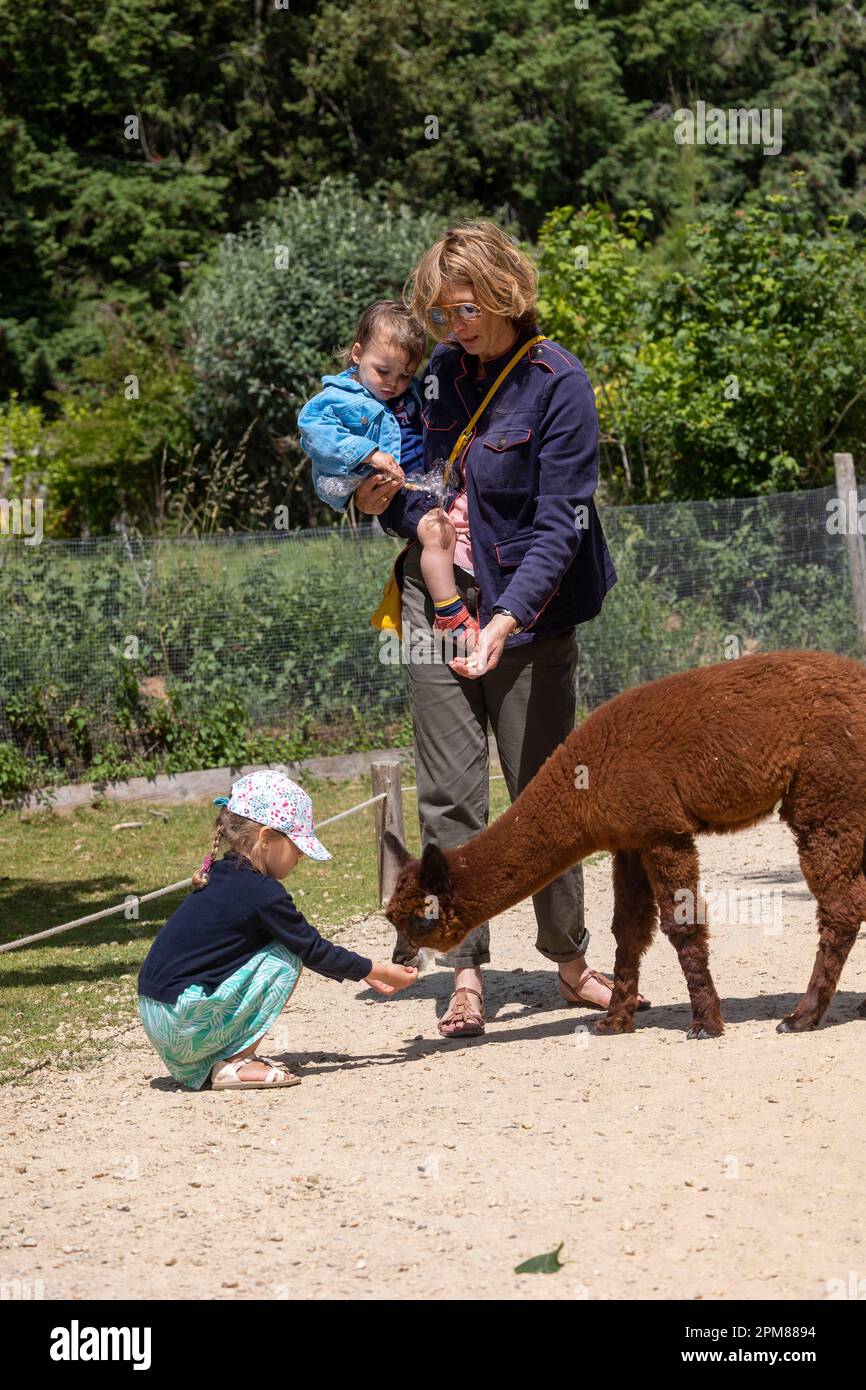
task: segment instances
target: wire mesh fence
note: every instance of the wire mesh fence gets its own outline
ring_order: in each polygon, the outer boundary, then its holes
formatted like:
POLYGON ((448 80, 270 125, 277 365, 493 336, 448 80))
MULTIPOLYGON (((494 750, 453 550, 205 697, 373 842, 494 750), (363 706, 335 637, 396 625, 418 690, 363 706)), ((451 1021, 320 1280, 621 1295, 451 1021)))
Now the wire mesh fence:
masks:
MULTIPOLYGON (((0 650, 0 738, 15 742, 21 708, 44 709, 109 731, 122 714, 124 690, 181 694, 190 708, 204 708, 215 696, 235 692, 252 726, 280 733, 305 722, 361 718, 371 730, 407 713, 406 681, 400 665, 383 661, 380 636, 368 623, 399 545, 375 525, 294 533, 261 533, 196 540, 109 538, 0 544, 0 609, 4 617, 0 650)), ((587 710, 635 683, 730 655, 733 642, 744 652, 802 645, 856 654, 857 638, 844 538, 827 525, 833 488, 764 497, 604 509, 603 522, 620 578, 598 618, 580 628, 579 703, 587 710)))

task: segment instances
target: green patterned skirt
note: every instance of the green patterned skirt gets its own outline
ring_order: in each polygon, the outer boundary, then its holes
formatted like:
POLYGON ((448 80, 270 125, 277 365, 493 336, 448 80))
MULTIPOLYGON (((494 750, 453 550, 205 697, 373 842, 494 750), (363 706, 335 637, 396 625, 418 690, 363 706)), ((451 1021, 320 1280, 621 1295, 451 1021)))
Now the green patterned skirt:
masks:
POLYGON ((139 1008, 143 1026, 150 1041, 172 1075, 179 1081, 194 1089, 202 1088, 216 1062, 241 1052, 269 1031, 290 998, 302 970, 301 960, 282 945, 275 943, 253 957, 208 995, 199 983, 188 986, 173 1005, 139 995, 139 1008))

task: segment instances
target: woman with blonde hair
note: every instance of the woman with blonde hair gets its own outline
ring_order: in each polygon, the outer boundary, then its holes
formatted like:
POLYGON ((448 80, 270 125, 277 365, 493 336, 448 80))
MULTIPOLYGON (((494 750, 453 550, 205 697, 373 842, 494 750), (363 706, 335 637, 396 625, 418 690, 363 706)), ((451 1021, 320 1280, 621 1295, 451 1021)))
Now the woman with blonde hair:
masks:
MULTIPOLYGON (((456 531, 455 572, 460 597, 481 625, 480 639, 474 654, 436 660, 433 606, 422 582, 415 528, 430 506, 430 494, 402 490, 398 481, 370 478, 354 494, 360 509, 379 516, 386 531, 410 540, 399 563, 404 631, 411 627, 409 678, 422 841, 454 848, 484 828, 488 817, 488 731, 490 727, 512 801, 575 725, 577 655, 575 625, 595 617, 616 577, 593 499, 598 479, 598 431, 594 392, 582 364, 561 345, 541 335, 537 322, 537 273, 531 260, 503 230, 487 220, 463 220, 451 227, 421 258, 403 289, 408 307, 438 340, 422 379, 425 468, 432 469, 455 450, 444 507, 456 531), (517 358, 476 421, 473 417, 500 373, 517 358), (426 631, 432 639, 426 652, 418 636, 426 631)), ((582 870, 576 865, 533 896, 539 952, 557 965, 560 996, 567 1005, 606 1009, 613 984, 587 965, 582 870)), ((484 1031, 481 965, 489 961, 489 924, 481 925, 439 963, 455 968, 455 990, 438 1028, 444 1036, 472 1036, 484 1031)), ((399 940, 394 961, 409 961, 414 948, 399 940)))

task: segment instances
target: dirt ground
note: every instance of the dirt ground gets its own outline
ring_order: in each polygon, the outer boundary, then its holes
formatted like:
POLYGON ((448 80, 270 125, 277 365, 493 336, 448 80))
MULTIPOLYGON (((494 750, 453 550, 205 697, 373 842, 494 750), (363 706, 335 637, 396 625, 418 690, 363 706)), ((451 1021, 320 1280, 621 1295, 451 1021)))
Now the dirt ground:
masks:
MULTIPOLYGON (((556 998, 554 969, 534 952, 532 908, 524 903, 496 920, 487 978, 488 1032, 483 1038, 456 1044, 439 1038, 434 1025, 448 993, 449 976, 435 968, 393 1001, 307 972, 265 1049, 290 1063, 304 1083, 281 1093, 189 1093, 174 1085, 134 1021, 106 1060, 90 1071, 39 1074, 2 1090, 0 1281, 33 1280, 45 1298, 235 1298, 822 1299, 850 1294, 866 1276, 863 1192, 866 1180, 862 1109, 866 1021, 855 1013, 866 989, 862 932, 821 1030, 807 1035, 776 1035, 775 1022, 792 1007, 807 984, 816 945, 813 910, 787 829, 772 821, 754 831, 701 844, 707 888, 766 893, 764 922, 745 921, 740 898, 713 934, 713 967, 728 1027, 722 1040, 689 1042, 685 986, 671 946, 659 937, 648 955, 641 985, 654 1003, 629 1037, 597 1038, 591 1011, 565 1009, 556 998), (558 1273, 515 1275, 515 1265, 564 1243, 558 1273)), ((610 869, 599 862, 586 868, 591 964, 612 966, 610 869)), ((390 928, 378 915, 352 926, 342 939, 369 956, 390 954, 390 928)))

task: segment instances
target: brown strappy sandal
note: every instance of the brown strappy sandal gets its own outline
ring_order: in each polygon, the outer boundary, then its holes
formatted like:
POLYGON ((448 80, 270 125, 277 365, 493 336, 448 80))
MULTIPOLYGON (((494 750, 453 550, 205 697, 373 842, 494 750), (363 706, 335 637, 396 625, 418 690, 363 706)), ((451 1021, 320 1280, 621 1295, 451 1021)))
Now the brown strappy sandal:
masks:
POLYGON ((438 1031, 445 1038, 480 1036, 485 1032, 485 1015, 482 995, 475 990, 468 987, 460 987, 450 996, 448 1008, 438 1024, 438 1031), (473 994, 479 1000, 479 1007, 469 1006, 466 995, 473 994), (446 1025, 457 1024, 454 1031, 446 1031, 446 1025))
MULTIPOLYGON (((566 1004, 570 1007, 578 1006, 607 1012, 607 1006, 585 998, 574 989, 558 972, 561 996, 566 1004)), ((612 989, 614 982, 593 969, 589 969, 584 979, 590 977, 612 989)), ((643 1011, 651 1007, 651 1002, 642 995, 638 995, 637 1011, 643 1011)))

